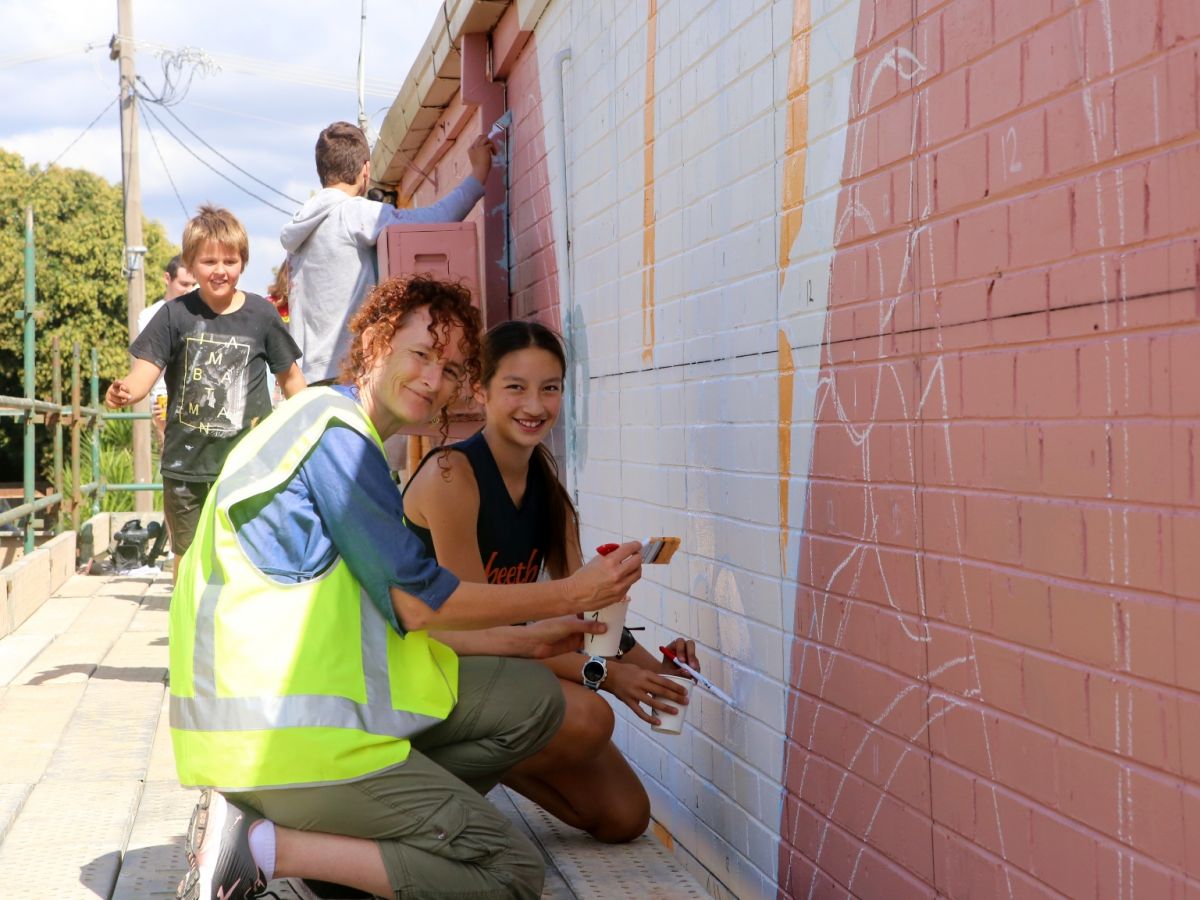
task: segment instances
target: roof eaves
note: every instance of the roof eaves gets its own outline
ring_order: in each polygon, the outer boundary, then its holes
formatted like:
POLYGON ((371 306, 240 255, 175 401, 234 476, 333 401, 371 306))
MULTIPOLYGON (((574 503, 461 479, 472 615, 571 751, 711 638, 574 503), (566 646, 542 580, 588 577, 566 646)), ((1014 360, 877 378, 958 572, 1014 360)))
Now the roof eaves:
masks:
POLYGON ((426 140, 441 114, 458 90, 461 77, 460 39, 463 34, 491 31, 513 0, 445 0, 423 46, 383 122, 372 155, 373 182, 382 185, 392 185, 399 181, 407 163, 426 140))

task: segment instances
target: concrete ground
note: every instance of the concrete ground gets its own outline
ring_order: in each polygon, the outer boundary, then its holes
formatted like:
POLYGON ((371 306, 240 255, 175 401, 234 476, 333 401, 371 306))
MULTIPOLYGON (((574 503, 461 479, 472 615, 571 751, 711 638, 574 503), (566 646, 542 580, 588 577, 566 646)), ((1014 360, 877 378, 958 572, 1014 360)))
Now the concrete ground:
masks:
MULTIPOLYGON (((0 896, 6 900, 88 898, 123 900, 172 897, 185 868, 182 839, 196 796, 176 782, 167 722, 167 618, 170 578, 160 573, 153 577, 72 577, 16 631, 0 640, 0 896)), ((544 898, 704 898, 708 895, 651 833, 624 847, 603 846, 562 825, 519 796, 497 789, 490 798, 542 846, 549 864, 544 898)), ((271 884, 283 899, 292 896, 285 886, 271 884)))

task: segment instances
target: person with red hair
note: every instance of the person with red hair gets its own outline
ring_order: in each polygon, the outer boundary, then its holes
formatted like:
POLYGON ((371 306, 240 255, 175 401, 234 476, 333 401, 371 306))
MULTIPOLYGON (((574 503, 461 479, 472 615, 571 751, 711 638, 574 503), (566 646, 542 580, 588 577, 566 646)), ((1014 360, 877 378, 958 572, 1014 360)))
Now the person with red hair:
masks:
POLYGON ((640 544, 632 541, 563 579, 541 584, 489 585, 462 581, 434 561, 402 522, 402 504, 384 457, 383 440, 407 425, 445 419, 446 405, 479 374, 479 318, 466 288, 417 276, 380 283, 351 321, 352 337, 339 385, 309 388, 282 404, 231 451, 200 518, 195 541, 183 559, 170 612, 171 729, 180 782, 203 789, 184 843, 190 866, 177 895, 188 900, 260 896, 271 878, 316 879, 382 896, 540 897, 545 868, 539 852, 484 796, 514 764, 548 744, 563 718, 563 695, 551 670, 515 656, 546 657, 580 646, 582 633, 603 630, 577 616, 620 600, 640 575, 640 544), (488 628, 533 619, 536 624, 499 629, 483 655, 461 657, 428 632, 488 628))

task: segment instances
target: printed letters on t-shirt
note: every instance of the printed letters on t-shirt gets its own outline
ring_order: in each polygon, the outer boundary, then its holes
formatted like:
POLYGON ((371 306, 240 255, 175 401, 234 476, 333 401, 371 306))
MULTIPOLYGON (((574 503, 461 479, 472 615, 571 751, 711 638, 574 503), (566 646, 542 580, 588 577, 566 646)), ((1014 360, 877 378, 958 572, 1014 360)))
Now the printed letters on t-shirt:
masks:
POLYGON ((515 565, 504 567, 495 565, 498 551, 494 551, 485 564, 485 573, 489 584, 513 584, 530 583, 536 581, 540 573, 540 566, 534 564, 539 554, 539 550, 534 547, 527 562, 520 562, 515 565))
POLYGON ((185 369, 177 417, 180 424, 215 437, 232 437, 243 429, 248 388, 249 364, 252 341, 247 337, 199 333, 187 337, 185 344, 185 369))

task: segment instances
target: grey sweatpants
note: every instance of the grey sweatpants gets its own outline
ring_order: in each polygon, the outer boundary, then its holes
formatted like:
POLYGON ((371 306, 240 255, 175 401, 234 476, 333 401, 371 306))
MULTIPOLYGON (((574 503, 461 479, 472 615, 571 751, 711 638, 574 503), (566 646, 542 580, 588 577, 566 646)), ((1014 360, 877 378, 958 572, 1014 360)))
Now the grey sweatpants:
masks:
POLYGON ((414 738, 406 762, 353 782, 331 786, 262 790, 228 795, 284 827, 374 839, 378 844, 395 898, 540 898, 545 867, 538 849, 483 797, 510 767, 544 747, 561 724, 564 702, 556 677, 547 667, 524 660, 492 657, 460 658, 459 699, 449 718, 414 738))

